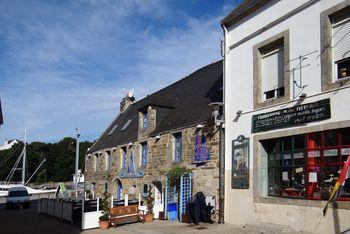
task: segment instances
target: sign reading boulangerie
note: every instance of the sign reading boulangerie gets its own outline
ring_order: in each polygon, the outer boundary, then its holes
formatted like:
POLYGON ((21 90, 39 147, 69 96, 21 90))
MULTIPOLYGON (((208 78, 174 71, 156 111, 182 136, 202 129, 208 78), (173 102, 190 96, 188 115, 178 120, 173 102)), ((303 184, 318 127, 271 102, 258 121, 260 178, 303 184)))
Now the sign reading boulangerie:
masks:
POLYGON ((253 133, 280 128, 301 124, 323 120, 331 118, 330 99, 324 99, 319 101, 315 102, 284 109, 266 113, 255 115, 252 118, 252 131, 253 133))

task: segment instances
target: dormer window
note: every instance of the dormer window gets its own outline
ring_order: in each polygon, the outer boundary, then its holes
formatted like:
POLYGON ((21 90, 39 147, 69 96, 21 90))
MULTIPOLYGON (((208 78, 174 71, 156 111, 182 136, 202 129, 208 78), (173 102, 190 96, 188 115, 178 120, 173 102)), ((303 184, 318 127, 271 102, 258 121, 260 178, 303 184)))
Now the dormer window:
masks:
POLYGON ((148 124, 148 114, 146 110, 145 112, 143 112, 141 113, 142 117, 142 127, 143 129, 147 128, 148 124))

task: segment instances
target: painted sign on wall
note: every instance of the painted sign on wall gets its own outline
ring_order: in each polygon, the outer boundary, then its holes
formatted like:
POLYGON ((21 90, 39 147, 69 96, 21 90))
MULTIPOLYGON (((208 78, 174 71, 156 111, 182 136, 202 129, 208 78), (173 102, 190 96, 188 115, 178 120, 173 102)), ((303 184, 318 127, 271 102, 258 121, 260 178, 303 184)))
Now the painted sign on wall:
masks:
POLYGON ((231 187, 234 189, 249 189, 249 138, 245 138, 242 134, 236 138, 238 139, 232 141, 232 183, 231 187))
POLYGON ((254 133, 269 130, 281 128, 290 126, 323 120, 331 118, 330 99, 325 99, 315 102, 284 109, 261 114, 256 115, 252 116, 252 132, 254 133))

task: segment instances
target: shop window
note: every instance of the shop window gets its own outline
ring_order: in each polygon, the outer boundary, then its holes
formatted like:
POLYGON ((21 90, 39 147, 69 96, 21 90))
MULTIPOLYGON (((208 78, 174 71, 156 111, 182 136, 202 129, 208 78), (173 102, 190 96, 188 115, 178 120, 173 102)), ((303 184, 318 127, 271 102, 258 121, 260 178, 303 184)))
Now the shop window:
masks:
POLYGON ((272 196, 293 197, 303 197, 305 188, 305 148, 300 148, 304 145, 305 146, 305 136, 296 136, 294 137, 288 137, 280 139, 276 139, 263 142, 265 149, 268 154, 268 182, 269 188, 268 195, 272 196))
MULTIPOLYGON (((320 199, 325 200, 329 199, 330 194, 339 176, 345 161, 350 153, 350 128, 311 133, 308 134, 277 139, 273 139, 262 142, 264 148, 268 155, 268 196, 293 197, 318 200, 320 199)), ((350 180, 348 179, 343 188, 339 200, 350 200, 350 180)))

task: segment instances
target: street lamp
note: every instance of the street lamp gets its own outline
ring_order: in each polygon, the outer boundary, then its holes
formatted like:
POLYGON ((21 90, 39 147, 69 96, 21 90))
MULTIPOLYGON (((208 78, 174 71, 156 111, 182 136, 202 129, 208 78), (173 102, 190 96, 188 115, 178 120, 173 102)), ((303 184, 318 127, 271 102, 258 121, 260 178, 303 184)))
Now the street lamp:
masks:
POLYGON ((209 104, 209 108, 210 106, 212 110, 212 115, 214 118, 215 125, 219 127, 219 223, 224 223, 224 208, 225 188, 225 161, 224 150, 225 144, 224 139, 225 139, 224 135, 223 126, 225 122, 224 119, 224 104, 221 102, 214 102, 209 104))

